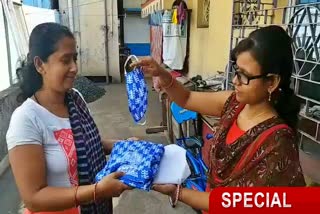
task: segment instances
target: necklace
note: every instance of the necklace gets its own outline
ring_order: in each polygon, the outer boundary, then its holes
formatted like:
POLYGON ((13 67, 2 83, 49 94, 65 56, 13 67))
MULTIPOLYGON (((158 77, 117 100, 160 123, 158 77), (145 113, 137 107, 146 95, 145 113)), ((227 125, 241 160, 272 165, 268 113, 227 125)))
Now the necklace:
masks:
POLYGON ((258 118, 267 113, 268 113, 268 111, 264 111, 258 114, 252 118, 243 118, 243 115, 242 118, 250 121, 254 121, 254 119, 258 118))

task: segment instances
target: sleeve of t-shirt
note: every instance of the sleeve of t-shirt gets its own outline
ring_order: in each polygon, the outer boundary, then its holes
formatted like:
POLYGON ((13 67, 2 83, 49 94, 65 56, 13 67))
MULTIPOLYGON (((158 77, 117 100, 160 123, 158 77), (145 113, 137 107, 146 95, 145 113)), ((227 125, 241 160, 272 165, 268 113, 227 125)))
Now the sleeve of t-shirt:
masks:
POLYGON ((33 144, 34 145, 42 145, 43 140, 42 137, 41 130, 39 124, 37 124, 36 118, 24 110, 24 111, 21 109, 17 109, 12 115, 9 127, 7 133, 6 138, 8 150, 12 149, 17 146, 33 144))

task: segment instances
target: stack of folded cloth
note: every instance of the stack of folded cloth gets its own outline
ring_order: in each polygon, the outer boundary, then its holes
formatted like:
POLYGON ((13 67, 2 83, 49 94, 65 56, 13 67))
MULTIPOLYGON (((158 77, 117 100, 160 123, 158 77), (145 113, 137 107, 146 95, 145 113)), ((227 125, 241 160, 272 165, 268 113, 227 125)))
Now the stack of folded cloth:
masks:
POLYGON ((99 172, 96 176, 96 182, 100 181, 104 177, 111 173, 118 171, 124 172, 126 174, 119 179, 125 184, 132 187, 148 191, 150 190, 154 178, 158 172, 161 159, 164 154, 164 147, 162 144, 158 144, 141 140, 137 141, 128 140, 130 141, 122 141, 116 142, 114 146, 109 160, 104 169, 99 172))

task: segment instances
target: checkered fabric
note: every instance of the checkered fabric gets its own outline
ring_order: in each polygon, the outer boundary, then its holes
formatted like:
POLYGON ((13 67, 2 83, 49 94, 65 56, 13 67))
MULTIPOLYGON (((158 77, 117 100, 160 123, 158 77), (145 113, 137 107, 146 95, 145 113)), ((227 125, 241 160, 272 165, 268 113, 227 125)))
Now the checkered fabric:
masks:
MULTIPOLYGON (((95 123, 89 112, 89 111, 85 102, 82 98, 79 93, 74 90, 70 90, 67 97, 67 102, 69 113, 69 117, 72 130, 77 153, 78 167, 79 184, 84 185, 95 184, 95 175, 101 170, 102 170, 106 163, 106 159, 101 140, 99 132, 95 123)), ((112 214, 112 199, 106 199, 108 200, 103 200, 96 203, 92 203, 84 205, 81 205, 81 214, 112 214)))
POLYGON ((156 144, 151 142, 143 141, 120 141, 115 144, 113 149, 109 160, 107 164, 103 170, 96 175, 96 181, 100 181, 103 177, 109 174, 117 171, 121 171, 125 173, 125 174, 120 180, 129 186, 140 189, 144 190, 149 191, 154 178, 158 171, 160 162, 162 157, 164 153, 164 146, 161 144, 156 144))

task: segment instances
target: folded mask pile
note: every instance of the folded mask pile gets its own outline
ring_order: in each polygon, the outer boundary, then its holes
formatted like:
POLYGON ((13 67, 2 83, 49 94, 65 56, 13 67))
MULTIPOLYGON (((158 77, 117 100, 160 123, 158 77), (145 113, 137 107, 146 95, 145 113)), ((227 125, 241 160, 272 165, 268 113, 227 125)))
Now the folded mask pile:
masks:
POLYGON ((96 181, 98 182, 104 177, 114 172, 119 171, 126 173, 120 180, 125 184, 129 186, 143 190, 150 191, 153 180, 157 173, 158 172, 161 159, 164 153, 164 147, 162 144, 158 144, 141 140, 137 141, 120 141, 115 143, 111 153, 110 158, 104 169, 99 172, 96 176, 96 181))

